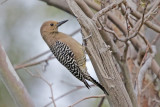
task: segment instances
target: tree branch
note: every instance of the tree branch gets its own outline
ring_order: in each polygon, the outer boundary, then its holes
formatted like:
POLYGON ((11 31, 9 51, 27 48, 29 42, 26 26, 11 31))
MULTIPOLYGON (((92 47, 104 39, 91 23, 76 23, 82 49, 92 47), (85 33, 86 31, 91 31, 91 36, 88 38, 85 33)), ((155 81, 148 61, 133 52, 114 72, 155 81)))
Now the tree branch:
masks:
POLYGON ((56 107, 56 104, 54 98, 52 84, 53 86, 53 83, 49 83, 39 72, 38 75, 36 75, 31 72, 27 69, 24 69, 33 77, 39 78, 43 81, 49 86, 51 94, 51 97, 50 97, 54 106, 55 107, 56 107))
POLYGON ((109 50, 109 46, 106 45, 101 37, 101 36, 94 22, 85 15, 78 6, 74 0, 67 0, 67 2, 69 6, 77 18, 82 28, 82 33, 85 39, 86 37, 87 39, 88 35, 93 35, 85 41, 87 42, 86 49, 88 54, 90 58, 97 75, 97 76, 102 84, 105 88, 107 90, 109 90, 109 99, 108 99, 110 104, 115 107, 128 107, 128 106, 132 107, 132 104, 127 92, 119 75, 112 58, 111 51, 109 50))
POLYGON ((34 107, 34 105, 25 87, 22 82, 18 76, 11 63, 7 55, 6 54, 4 49, 0 43, 0 73, 1 79, 3 82, 8 91, 16 105, 18 106, 16 107, 34 107))
POLYGON ((55 58, 56 57, 50 57, 39 61, 27 64, 18 65, 14 67, 15 69, 16 70, 28 67, 34 66, 48 61, 55 58))
POLYGON ((96 96, 92 96, 86 97, 80 100, 69 106, 69 107, 73 107, 79 103, 85 100, 93 98, 102 98, 106 96, 104 95, 98 95, 96 96))
MULTIPOLYGON (((160 33, 160 27, 158 25, 154 24, 150 21, 146 21, 145 23, 148 27, 157 32, 160 33)), ((140 15, 142 14, 132 8, 130 6, 131 10, 131 14, 135 16, 136 18, 140 19, 142 15, 140 15)), ((160 0, 155 0, 155 2, 154 7, 158 6, 160 2, 160 0)), ((123 8, 122 7, 122 9, 123 9, 123 8)))

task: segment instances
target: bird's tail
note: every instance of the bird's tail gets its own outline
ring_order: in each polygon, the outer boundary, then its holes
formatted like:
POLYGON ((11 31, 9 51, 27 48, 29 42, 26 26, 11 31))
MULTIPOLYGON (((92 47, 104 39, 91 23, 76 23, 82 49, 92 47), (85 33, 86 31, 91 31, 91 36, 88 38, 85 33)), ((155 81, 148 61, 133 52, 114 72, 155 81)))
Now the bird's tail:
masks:
POLYGON ((83 82, 88 89, 90 88, 90 86, 86 80, 84 78, 83 82))
POLYGON ((108 95, 110 94, 105 90, 105 88, 103 86, 90 76, 89 76, 91 80, 88 80, 92 82, 102 90, 103 90, 104 93, 108 95))

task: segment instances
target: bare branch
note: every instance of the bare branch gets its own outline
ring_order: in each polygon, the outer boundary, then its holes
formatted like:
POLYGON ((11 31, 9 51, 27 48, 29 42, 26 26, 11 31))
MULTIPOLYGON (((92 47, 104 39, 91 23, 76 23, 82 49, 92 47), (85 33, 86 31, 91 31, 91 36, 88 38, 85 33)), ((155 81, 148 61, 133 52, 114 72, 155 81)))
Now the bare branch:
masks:
MULTIPOLYGON (((150 21, 146 21, 145 23, 148 27, 157 32, 160 33, 160 27, 155 24, 154 24, 150 21)), ((135 16, 136 18, 140 19, 142 15, 137 11, 130 7, 131 9, 131 14, 135 16)), ((160 1, 160 0, 156 0, 153 2, 155 2, 152 8, 155 7, 154 9, 159 5, 160 1)), ((123 8, 122 7, 122 9, 123 9, 123 8)))
POLYGON ((106 96, 104 95, 98 95, 96 96, 92 96, 86 97, 82 99, 71 105, 68 107, 73 107, 79 103, 87 99, 96 98, 102 98, 106 96))
POLYGON ((15 69, 16 70, 28 67, 34 66, 48 61, 55 58, 56 57, 50 57, 45 59, 32 63, 26 64, 18 65, 14 67, 15 69))
POLYGON ((144 75, 148 69, 149 67, 150 69, 152 60, 154 57, 156 53, 156 50, 154 46, 152 46, 153 50, 152 48, 153 52, 153 53, 149 55, 149 58, 148 58, 140 69, 138 76, 138 92, 139 96, 141 93, 142 85, 142 81, 144 77, 144 75))
POLYGON ((51 52, 52 51, 48 50, 44 52, 39 54, 40 55, 36 55, 36 56, 29 59, 18 65, 15 66, 17 66, 28 63, 39 58, 40 57, 41 57, 51 52))
POLYGON ((98 103, 98 107, 102 107, 103 103, 105 99, 105 97, 102 97, 99 104, 98 103))
POLYGON ((13 100, 17 106, 18 107, 34 107, 34 105, 25 87, 17 74, 12 65, 6 53, 5 52, 4 48, 3 48, 0 43, 0 76, 1 76, 0 78, 7 89, 13 100))
POLYGON ((49 86, 51 93, 51 97, 50 97, 52 101, 52 102, 54 105, 54 107, 56 107, 56 104, 54 98, 52 85, 54 84, 48 82, 39 72, 38 75, 36 75, 31 72, 27 69, 25 68, 26 71, 33 77, 39 78, 43 81, 49 86))
POLYGON ((152 42, 151 44, 155 45, 156 43, 160 38, 160 34, 158 34, 152 42))
MULTIPOLYGON (((60 96, 55 99, 55 101, 56 101, 70 94, 83 88, 87 88, 84 86, 74 86, 77 87, 73 89, 68 92, 67 92, 60 96)), ((47 103, 44 107, 47 107, 51 104, 53 103, 51 102, 47 103)), ((90 85, 91 87, 95 85, 90 85)), ((72 86, 73 86, 73 85, 72 84, 72 86)))
POLYGON ((98 18, 105 14, 112 9, 118 6, 125 1, 121 0, 118 0, 120 1, 117 1, 111 4, 107 7, 103 9, 96 13, 92 19, 96 21, 97 21, 97 17, 98 18))
MULTIPOLYGON (((129 30, 128 30, 128 23, 127 23, 127 31, 128 31, 128 35, 131 35, 131 36, 128 36, 126 38, 119 38, 118 35, 114 31, 112 31, 106 28, 104 28, 104 26, 102 26, 102 29, 104 29, 106 31, 113 34, 118 40, 122 42, 125 42, 135 37, 139 32, 142 26, 144 24, 144 18, 150 15, 148 14, 144 17, 145 14, 145 10, 146 10, 148 4, 148 2, 144 9, 143 15, 142 18, 137 22, 137 24, 134 26, 134 28, 132 29, 131 33, 129 34, 129 30), (142 23, 139 25, 140 22, 142 23), (138 27, 138 25, 140 26, 138 27), (135 30, 136 28, 137 30, 135 30), (135 32, 136 31, 136 32, 135 32)), ((98 17, 93 17, 97 19, 94 19, 94 20, 97 20, 98 17)), ((96 15, 100 17, 100 15, 96 15)), ((109 9, 107 8, 107 9, 109 9)), ((101 24, 101 25, 103 25, 101 24)), ((120 2, 121 3, 121 2, 120 2)), ((127 21, 126 21, 127 22, 127 21)))
POLYGON ((129 38, 127 38, 128 40, 131 39, 136 36, 139 32, 146 19, 145 19, 145 17, 148 17, 148 14, 145 16, 145 12, 148 5, 150 3, 149 2, 146 4, 143 12, 142 18, 136 24, 131 32, 132 32, 132 34, 130 34, 131 36, 129 38), (134 29, 136 29, 137 27, 139 28, 136 30, 136 33, 134 29), (139 23, 142 23, 139 25, 139 23), (140 26, 138 27, 138 25, 140 26), (135 32, 135 33, 134 32, 135 32))

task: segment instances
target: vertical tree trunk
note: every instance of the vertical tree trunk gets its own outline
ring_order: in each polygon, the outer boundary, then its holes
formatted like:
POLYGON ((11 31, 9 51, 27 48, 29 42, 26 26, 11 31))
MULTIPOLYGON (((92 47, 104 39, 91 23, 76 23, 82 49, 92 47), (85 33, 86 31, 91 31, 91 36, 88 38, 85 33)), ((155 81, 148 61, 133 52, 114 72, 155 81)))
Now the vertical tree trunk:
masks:
POLYGON ((82 28, 82 31, 84 38, 89 36, 90 35, 92 36, 86 40, 86 45, 87 43, 86 49, 88 54, 90 58, 97 75, 97 76, 107 91, 109 91, 109 96, 107 96, 108 99, 111 106, 116 107, 132 107, 132 104, 128 94, 126 90, 118 72, 113 61, 111 52, 109 46, 107 46, 101 37, 101 36, 94 22, 84 14, 74 0, 67 0, 67 2, 70 8, 74 14, 77 18, 82 28))

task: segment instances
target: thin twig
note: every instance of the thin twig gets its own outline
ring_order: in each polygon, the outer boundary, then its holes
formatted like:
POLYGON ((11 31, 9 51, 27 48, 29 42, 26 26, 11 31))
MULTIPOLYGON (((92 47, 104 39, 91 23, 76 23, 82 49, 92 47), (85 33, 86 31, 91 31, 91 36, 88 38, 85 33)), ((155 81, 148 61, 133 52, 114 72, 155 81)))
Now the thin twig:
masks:
POLYGON ((105 97, 102 97, 100 101, 100 102, 97 107, 102 107, 103 103, 105 99, 105 97))
POLYGON ((160 34, 159 33, 151 43, 153 45, 155 45, 160 38, 160 34))
POLYGON ((127 6, 126 8, 126 16, 125 14, 126 18, 125 16, 126 21, 124 22, 126 22, 127 30, 127 37, 129 37, 130 28, 129 23, 129 19, 128 19, 130 12, 130 10, 127 6))
MULTIPOLYGON (((144 77, 144 75, 147 70, 151 65, 152 60, 155 54, 153 50, 152 49, 152 54, 150 56, 146 61, 142 67, 142 64, 144 60, 147 56, 147 53, 149 49, 149 46, 146 51, 145 55, 142 60, 140 66, 140 70, 138 76, 137 82, 138 90, 138 103, 140 106, 140 99, 142 98, 140 98, 142 90, 141 91, 142 85, 142 81, 144 77)), ((147 2, 146 6, 145 6, 142 18, 142 21, 140 27, 138 29, 140 32, 141 27, 145 21, 148 21, 146 20, 150 17, 151 11, 152 13, 153 7, 145 16, 145 11, 147 7, 148 3, 149 5, 149 2, 147 2)))
MULTIPOLYGON (((137 82, 138 92, 138 101, 140 101, 140 97, 142 92, 142 81, 147 70, 147 69, 151 67, 152 60, 154 57, 156 53, 156 51, 155 47, 152 46, 153 49, 151 50, 153 50, 151 54, 149 56, 149 58, 148 58, 140 69, 138 76, 137 82)), ((139 104, 141 103, 139 102, 138 102, 139 104)))
MULTIPOLYGON (((56 101, 70 94, 83 88, 85 88, 85 86, 75 86, 77 87, 67 92, 60 96, 55 99, 55 101, 56 101)), ((51 104, 53 103, 51 102, 47 103, 44 107, 47 107, 51 104)), ((92 86, 91 84, 90 86, 92 86)))
POLYGON ((143 93, 151 84, 154 80, 154 79, 148 83, 142 90, 141 92, 143 93))
POLYGON ((140 19, 134 27, 132 31, 131 30, 132 33, 130 37, 126 39, 129 40, 133 38, 138 34, 142 27, 142 26, 146 20, 145 17, 147 17, 148 15, 145 16, 145 12, 147 7, 149 3, 148 1, 147 4, 145 6, 143 13, 142 18, 140 19), (139 25, 139 26, 138 29, 136 31, 135 33, 134 28, 136 28, 138 27, 136 25, 139 25), (140 22, 141 23, 140 26, 139 24, 140 22))
POLYGON ((43 56, 51 52, 52 51, 48 50, 44 52, 39 54, 40 55, 36 55, 36 56, 29 59, 18 65, 17 66, 28 63, 36 59, 38 59, 38 58, 43 56))
POLYGON ((73 107, 79 103, 87 99, 96 98, 101 98, 106 96, 104 95, 98 95, 96 96, 92 96, 86 97, 82 99, 81 99, 73 104, 68 107, 73 107))
MULTIPOLYGON (((50 61, 48 60, 46 61, 45 62, 45 63, 43 67, 43 71, 45 72, 47 68, 48 64, 49 65, 48 61, 50 61)), ((51 53, 48 57, 48 59, 52 58, 53 54, 51 53)))
MULTIPOLYGON (((113 34, 119 41, 124 42, 125 42, 135 37, 139 32, 142 26, 146 20, 145 18, 146 17, 150 14, 147 14, 145 17, 145 12, 148 4, 148 2, 144 9, 144 11, 142 17, 136 24, 132 30, 130 34, 129 31, 128 24, 127 22, 127 27, 128 35, 132 35, 130 36, 125 37, 127 38, 119 38, 117 34, 113 31, 108 29, 103 26, 102 25, 102 30, 103 29, 108 32, 113 34), (139 24, 140 22, 141 23, 140 26, 139 24), (137 26, 139 25, 139 26, 139 27, 137 26), (135 30, 136 28, 137 30, 135 30), (145 19, 145 20, 144 21, 144 19, 145 19), (137 29, 137 28, 138 28, 138 29, 137 29)), ((103 24, 99 24, 101 25, 103 24)))
MULTIPOLYGON (((78 86, 69 82, 61 80, 61 82, 73 87, 84 87, 79 85, 78 86)), ((90 85, 91 87, 96 86, 95 84, 92 84, 90 85)))
POLYGON ((47 58, 33 63, 25 64, 15 66, 14 69, 16 70, 28 67, 34 66, 45 62, 55 58, 56 57, 50 57, 52 58, 47 58))
MULTIPOLYGON (((150 28, 156 32, 160 33, 160 27, 150 21, 145 21, 145 24, 150 28)), ((129 7, 131 8, 131 14, 135 16, 136 18, 140 19, 141 15, 142 16, 138 11, 133 9, 134 8, 129 7)), ((152 10, 158 7, 158 6, 160 2, 160 0, 155 0, 154 3, 153 8, 152 6, 152 10)), ((126 3, 128 6, 127 2, 126 3)))
POLYGON ((160 36, 160 33, 159 35, 157 35, 153 41, 152 40, 151 44, 148 43, 148 46, 146 50, 143 58, 142 59, 141 64, 140 62, 140 67, 141 67, 145 60, 147 56, 147 54, 149 50, 151 47, 150 45, 153 45, 159 40, 160 36), (149 48, 149 46, 150 46, 150 47, 149 48))
POLYGON ((152 53, 152 49, 150 43, 141 32, 137 33, 139 34, 139 36, 143 39, 146 44, 147 46, 148 44, 148 47, 151 53, 152 53))
POLYGON ((147 58, 147 54, 149 50, 149 46, 148 45, 144 55, 140 64, 140 69, 142 67, 143 63, 144 63, 146 58, 147 58))
POLYGON ((111 10, 119 5, 125 1, 121 0, 118 0, 120 1, 117 1, 104 8, 95 14, 93 18, 92 19, 96 21, 98 17, 100 17, 106 13, 107 12, 111 10))
POLYGON ((48 82, 39 72, 38 75, 36 75, 31 72, 27 69, 25 68, 26 71, 33 77, 39 78, 43 81, 48 85, 50 89, 51 95, 50 99, 51 99, 54 106, 55 107, 56 107, 56 104, 54 98, 52 85, 54 84, 48 82))
POLYGON ((107 27, 102 27, 102 29, 103 29, 107 32, 112 33, 116 38, 117 39, 122 42, 125 42, 126 40, 126 38, 121 38, 112 30, 105 28, 107 27))

